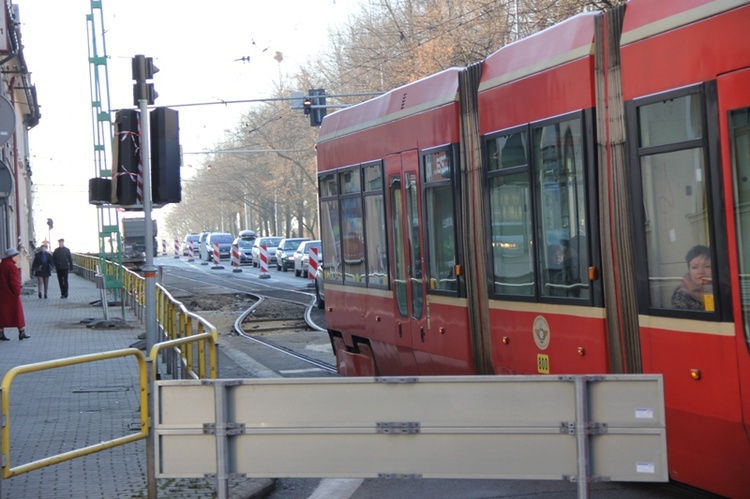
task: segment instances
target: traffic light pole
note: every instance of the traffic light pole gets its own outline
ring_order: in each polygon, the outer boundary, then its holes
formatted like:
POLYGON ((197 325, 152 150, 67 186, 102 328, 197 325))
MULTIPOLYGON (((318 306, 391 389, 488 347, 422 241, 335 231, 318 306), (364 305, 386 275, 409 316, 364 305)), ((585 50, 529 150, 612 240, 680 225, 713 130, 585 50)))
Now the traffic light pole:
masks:
MULTIPOLYGON (((149 147, 150 132, 149 125, 148 103, 147 99, 139 99, 140 117, 140 140, 143 186, 142 199, 145 222, 146 260, 143 270, 145 281, 145 305, 146 331, 146 352, 149 356, 153 346, 158 342, 158 329, 156 310, 156 270, 153 259, 154 255, 153 241, 152 202, 151 177, 149 147)), ((156 499, 157 495, 155 472, 155 438, 150 430, 147 442, 147 462, 147 479, 148 497, 156 499)), ((149 419, 153 422, 153 395, 154 391, 153 376, 149 376, 149 419)), ((152 370, 156 370, 156 366, 151 366, 152 370)))

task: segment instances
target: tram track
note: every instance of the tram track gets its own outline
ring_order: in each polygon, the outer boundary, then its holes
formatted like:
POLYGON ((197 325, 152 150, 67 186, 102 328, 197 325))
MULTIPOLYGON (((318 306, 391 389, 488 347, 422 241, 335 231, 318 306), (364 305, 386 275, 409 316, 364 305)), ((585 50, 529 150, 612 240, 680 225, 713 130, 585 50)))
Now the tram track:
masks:
POLYGON ((182 295, 209 297, 219 294, 240 294, 254 302, 239 314, 233 325, 233 333, 249 343, 258 345, 296 360, 332 375, 337 375, 336 366, 269 339, 275 333, 309 329, 318 332, 327 331, 313 317, 316 311, 314 296, 302 290, 278 288, 278 283, 267 284, 259 279, 248 280, 231 277, 224 273, 215 276, 201 271, 188 268, 175 269, 168 267, 162 284, 171 292, 179 291, 177 299, 182 295))

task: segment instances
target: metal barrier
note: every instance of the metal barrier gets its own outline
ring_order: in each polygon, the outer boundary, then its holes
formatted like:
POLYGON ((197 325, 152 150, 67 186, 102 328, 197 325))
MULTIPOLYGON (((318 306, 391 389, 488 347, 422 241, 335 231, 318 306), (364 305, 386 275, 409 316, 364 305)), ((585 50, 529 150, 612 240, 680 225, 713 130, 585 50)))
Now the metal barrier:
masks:
POLYGON ((2 478, 8 478, 44 467, 73 459, 114 447, 147 438, 149 433, 148 403, 148 389, 149 381, 145 356, 138 349, 131 348, 120 350, 86 355, 25 365, 17 366, 9 370, 4 377, 2 383, 2 415, 4 422, 2 429, 2 478), (11 468, 10 441, 11 428, 10 405, 10 391, 12 383, 17 375, 55 368, 116 358, 134 355, 138 361, 139 371, 140 403, 140 431, 135 434, 122 437, 38 460, 11 468))
MULTIPOLYGON (((187 310, 186 306, 177 300, 162 285, 156 284, 156 314, 159 331, 159 342, 167 342, 174 340, 187 340, 169 344, 176 349, 162 349, 168 374, 176 374, 186 379, 204 379, 208 377, 215 378, 218 372, 216 350, 218 343, 218 334, 215 327, 202 317, 187 310), (194 343, 198 342, 198 372, 194 372, 195 356, 194 343), (209 343, 207 360, 205 342, 209 343)), ((123 294, 127 305, 131 306, 136 316, 142 320, 144 316, 145 305, 145 278, 130 270, 123 268, 123 294)), ((85 255, 75 255, 77 265, 85 269, 95 269, 99 262, 97 257, 85 255)), ((107 261, 107 269, 101 269, 101 273, 112 273, 115 263, 107 261)), ((89 277, 83 276, 90 280, 94 279, 92 272, 89 277)))
POLYGON ((447 376, 396 378, 223 379, 206 381, 155 381, 152 437, 156 440, 157 478, 217 477, 218 498, 228 497, 228 477, 234 473, 257 478, 261 476, 374 478, 379 477, 564 480, 578 483, 578 497, 587 497, 590 481, 667 482, 668 476, 663 381, 661 375, 606 375, 602 376, 447 376))
MULTIPOLYGON (((198 344, 199 371, 197 375, 192 369, 192 363, 186 363, 186 370, 189 376, 195 379, 213 379, 217 378, 216 365, 216 345, 213 333, 209 332, 195 335, 191 337, 176 339, 162 342, 155 344, 150 353, 150 358, 155 366, 153 376, 155 381, 159 376, 157 367, 158 365, 157 361, 160 350, 173 347, 180 345, 185 345, 188 349, 192 346, 190 343, 205 339, 209 346, 208 357, 213 360, 208 362, 209 371, 209 376, 205 376, 206 370, 206 353, 203 341, 198 344)), ((179 369, 177 365, 173 364, 170 366, 174 370, 179 369)), ((192 357, 188 360, 192 361, 192 357)))

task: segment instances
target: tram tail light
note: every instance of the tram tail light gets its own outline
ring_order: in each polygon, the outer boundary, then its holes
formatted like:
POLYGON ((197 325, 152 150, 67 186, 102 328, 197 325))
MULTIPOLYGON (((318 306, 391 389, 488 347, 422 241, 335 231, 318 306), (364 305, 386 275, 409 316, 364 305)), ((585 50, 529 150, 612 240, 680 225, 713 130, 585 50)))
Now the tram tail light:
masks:
POLYGON ((690 371, 692 379, 696 380, 700 380, 702 376, 701 370, 699 369, 691 369, 690 371))
POLYGON ((455 265, 455 275, 458 276, 462 275, 462 270, 461 265, 455 265))

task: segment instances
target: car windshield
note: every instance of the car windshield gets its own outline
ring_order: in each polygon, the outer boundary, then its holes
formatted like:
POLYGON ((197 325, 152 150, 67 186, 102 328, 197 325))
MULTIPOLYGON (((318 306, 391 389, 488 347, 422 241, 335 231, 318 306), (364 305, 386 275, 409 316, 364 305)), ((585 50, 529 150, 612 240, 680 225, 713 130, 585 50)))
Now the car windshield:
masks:
POLYGON ((211 236, 211 242, 214 243, 216 242, 221 243, 232 243, 233 239, 231 235, 229 234, 217 234, 211 236))
POLYGON ((284 251, 285 250, 295 250, 299 245, 301 241, 299 240, 286 240, 283 246, 284 251))
POLYGON ((236 241, 238 242, 238 246, 244 248, 248 248, 252 247, 253 240, 239 239, 236 241))
POLYGON ((264 238, 262 239, 260 244, 262 245, 264 244, 268 247, 277 247, 279 243, 281 240, 281 238, 275 238, 271 237, 273 238, 264 238))

